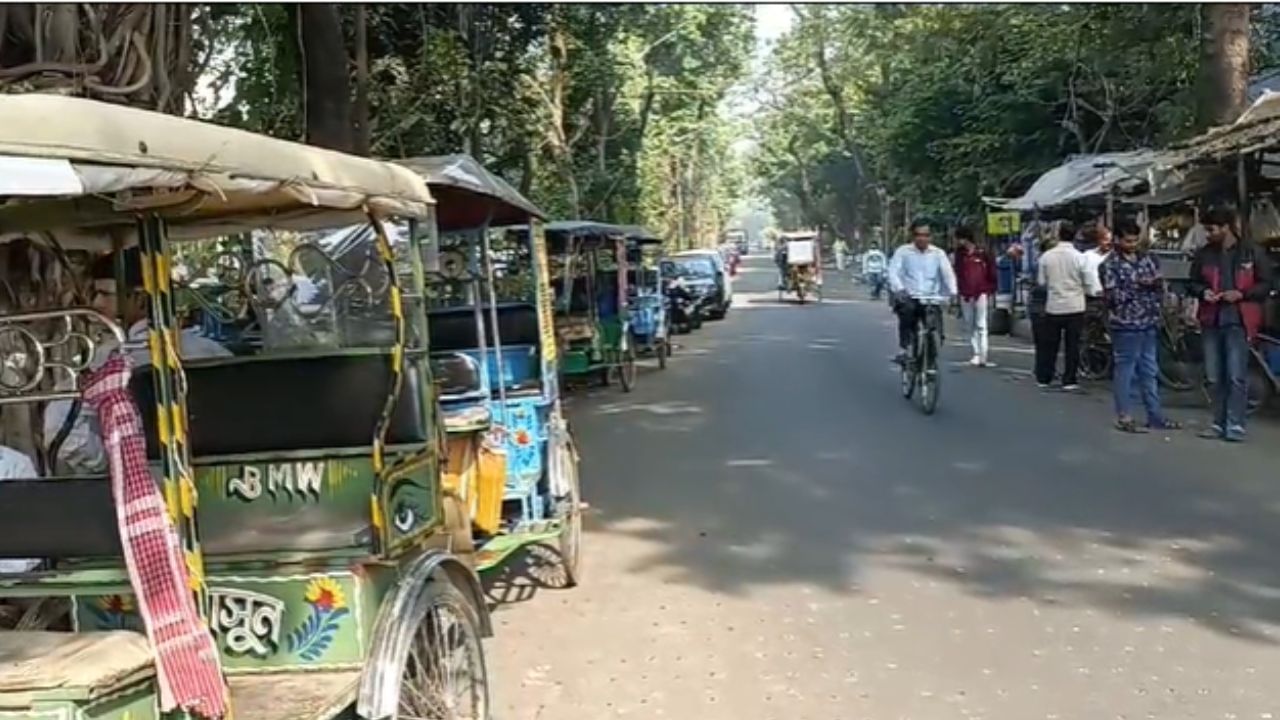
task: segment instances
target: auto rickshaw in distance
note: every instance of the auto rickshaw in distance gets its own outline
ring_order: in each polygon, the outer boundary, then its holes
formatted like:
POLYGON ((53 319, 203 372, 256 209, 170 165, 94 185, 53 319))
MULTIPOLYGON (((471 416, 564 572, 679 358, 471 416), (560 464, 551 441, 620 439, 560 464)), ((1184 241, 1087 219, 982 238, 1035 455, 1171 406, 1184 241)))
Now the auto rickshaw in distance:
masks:
POLYGON ((551 582, 573 587, 580 579, 582 508, 577 454, 561 403, 558 372, 559 357, 554 334, 543 213, 515 189, 467 155, 411 158, 397 162, 421 175, 437 200, 436 241, 428 248, 427 277, 432 363, 441 388, 440 406, 446 437, 445 491, 462 505, 456 548, 473 556, 479 572, 495 569, 516 550, 534 543, 555 543, 561 572, 551 582))
POLYGON ((591 221, 556 221, 547 225, 546 229, 555 291, 555 329, 561 361, 560 373, 567 378, 594 376, 607 385, 616 377, 624 392, 631 392, 636 380, 636 348, 633 337, 627 287, 628 263, 627 238, 632 232, 623 226, 591 221))
POLYGON ((782 283, 778 290, 778 301, 782 301, 785 293, 794 293, 801 304, 805 303, 809 297, 815 297, 818 302, 822 302, 822 285, 819 235, 810 231, 783 232, 777 241, 785 244, 786 265, 782 283))
POLYGON ((655 357, 660 369, 665 369, 672 350, 670 312, 670 301, 665 290, 661 259, 663 246, 663 240, 642 228, 631 228, 627 238, 628 248, 628 284, 629 301, 632 320, 632 335, 638 352, 655 357))
POLYGON ((41 95, 0 96, 0 169, 10 178, 0 210, 0 238, 38 256, 65 284, 34 307, 0 311, 0 346, 5 349, 0 405, 33 407, 68 401, 67 423, 89 407, 96 413, 109 470, 71 472, 55 446, 34 475, 0 481, 0 555, 28 569, 0 576, 0 598, 28 606, 17 630, 0 631, 0 718, 127 720, 189 717, 306 720, 448 717, 488 720, 488 678, 481 639, 492 630, 477 575, 451 550, 443 519, 435 397, 428 363, 418 244, 413 233, 398 256, 388 237, 389 221, 431 222, 434 202, 422 179, 402 167, 189 120, 90 100, 41 95), (199 290, 210 265, 224 268, 216 302, 244 313, 253 308, 265 326, 260 344, 244 355, 185 360, 186 336, 176 325, 176 297, 199 290), (146 315, 129 327, 95 308, 77 255, 99 258, 116 256, 116 297, 123 311, 139 296, 146 315), (317 229, 354 226, 371 228, 377 258, 353 275, 309 242, 317 229), (320 270, 336 280, 320 300, 298 303, 295 278, 320 270), (257 257, 250 240, 263 240, 271 255, 257 257), (130 290, 129 271, 141 277, 141 296, 130 290), (331 332, 301 332, 317 322, 331 332))

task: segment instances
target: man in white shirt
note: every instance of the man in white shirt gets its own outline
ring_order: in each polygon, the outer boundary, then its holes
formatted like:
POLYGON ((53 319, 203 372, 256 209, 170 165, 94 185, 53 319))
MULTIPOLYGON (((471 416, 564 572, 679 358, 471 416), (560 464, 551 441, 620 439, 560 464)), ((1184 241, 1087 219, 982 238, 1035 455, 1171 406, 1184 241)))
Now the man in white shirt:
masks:
POLYGON ((1085 255, 1074 247, 1075 227, 1070 223, 1064 222, 1059 225, 1059 242, 1038 258, 1037 284, 1047 289, 1044 330, 1039 336, 1043 346, 1037 354, 1036 378, 1038 386, 1045 389, 1052 383, 1059 349, 1065 339, 1065 358, 1062 382, 1065 391, 1078 391, 1079 346, 1085 315, 1087 295, 1102 293, 1096 274, 1090 274, 1085 255))
POLYGON ((900 351, 895 360, 905 362, 919 322, 923 319, 925 307, 916 300, 924 298, 953 298, 957 293, 957 283, 952 266, 943 250, 932 245, 931 226, 926 221, 918 220, 911 225, 911 242, 896 249, 889 263, 888 278, 889 287, 894 299, 894 309, 899 318, 898 337, 900 351))
MULTIPOLYGON (((125 266, 126 296, 122 305, 117 300, 114 255, 103 258, 93 266, 93 290, 92 307, 110 318, 119 316, 126 331, 127 353, 134 368, 151 364, 147 344, 149 326, 147 298, 142 288, 140 253, 135 249, 125 251, 125 266)), ((86 404, 80 403, 79 409, 58 449, 55 467, 56 471, 77 474, 98 474, 106 471, 106 458, 97 417, 86 404)), ((232 356, 227 349, 202 335, 196 328, 188 328, 179 333, 180 354, 183 359, 194 359, 232 356)), ((62 431, 73 406, 72 400, 59 400, 47 403, 43 420, 43 438, 48 447, 62 431)), ((99 345, 91 366, 99 367, 116 348, 114 340, 110 340, 99 345)))
POLYGON ((1083 253, 1087 271, 1091 275, 1096 292, 1089 294, 1090 298, 1102 298, 1102 290, 1099 271, 1102 264, 1111 252, 1112 242, 1112 234, 1109 228, 1100 222, 1086 229, 1083 234, 1085 240, 1092 246, 1083 253))
POLYGON ((872 299, 879 300, 883 289, 886 260, 884 253, 879 248, 878 243, 873 243, 870 249, 862 256, 862 272, 865 280, 872 288, 872 299))

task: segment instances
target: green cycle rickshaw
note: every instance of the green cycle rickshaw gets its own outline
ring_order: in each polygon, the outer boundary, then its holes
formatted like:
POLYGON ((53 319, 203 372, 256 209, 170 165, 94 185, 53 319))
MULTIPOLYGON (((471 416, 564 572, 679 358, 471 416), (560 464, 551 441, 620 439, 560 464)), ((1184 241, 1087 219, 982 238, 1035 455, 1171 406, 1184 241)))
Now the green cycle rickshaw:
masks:
POLYGON ((251 720, 436 717, 488 719, 488 682, 481 638, 491 633, 483 592, 471 567, 451 550, 440 479, 442 450, 428 353, 420 245, 415 231, 395 243, 393 220, 409 228, 432 222, 434 202, 423 180, 405 168, 156 113, 63 96, 0 96, 0 172, 7 176, 0 205, 0 242, 30 258, 32 294, 0 310, 0 404, 10 412, 70 404, 58 428, 31 431, 39 463, 0 482, 0 556, 24 567, 0 577, 0 598, 19 609, 17 628, 0 632, 0 718, 125 720, 236 715, 251 720), (258 329, 219 357, 187 358, 189 329, 178 327, 179 314, 217 311, 258 329), (69 461, 58 445, 88 412, 99 428, 107 467, 87 472, 69 461), (317 230, 358 227, 375 250, 370 261, 348 267, 324 252, 317 230), (116 257, 115 289, 85 277, 82 269, 116 257), (118 319, 134 300, 142 297, 143 317, 127 327, 118 319), (114 291, 120 312, 97 308, 114 291), (136 295, 129 276, 142 278, 136 295))
POLYGON ((632 390, 636 380, 636 347, 631 334, 631 322, 628 298, 628 239, 634 230, 623 226, 591 221, 557 221, 547 225, 546 229, 556 293, 556 312, 555 327, 561 359, 560 373, 567 378, 594 377, 607 384, 616 378, 625 393, 632 390))

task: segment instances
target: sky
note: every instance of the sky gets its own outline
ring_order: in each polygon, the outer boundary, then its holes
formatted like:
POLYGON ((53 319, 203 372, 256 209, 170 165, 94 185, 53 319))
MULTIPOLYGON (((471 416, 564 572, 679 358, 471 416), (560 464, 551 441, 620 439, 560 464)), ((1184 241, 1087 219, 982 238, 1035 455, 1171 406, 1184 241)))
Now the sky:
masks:
MULTIPOLYGON (((790 6, 785 4, 756 4, 754 8, 756 24, 756 43, 753 56, 753 74, 762 72, 764 63, 774 43, 791 29, 793 14, 790 6)), ((726 105, 725 109, 732 118, 748 118, 760 107, 745 84, 733 96, 726 105)), ((732 147, 735 152, 742 153, 747 152, 755 145, 751 139, 744 137, 735 142, 732 147)))

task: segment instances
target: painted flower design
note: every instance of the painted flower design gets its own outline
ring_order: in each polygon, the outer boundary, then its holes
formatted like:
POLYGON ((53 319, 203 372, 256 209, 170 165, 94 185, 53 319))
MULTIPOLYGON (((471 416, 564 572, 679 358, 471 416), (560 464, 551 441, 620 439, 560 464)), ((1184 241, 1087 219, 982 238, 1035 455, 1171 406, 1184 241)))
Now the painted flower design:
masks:
POLYGON ((323 577, 313 580, 310 584, 305 595, 306 600, 315 607, 325 612, 329 612, 346 608, 346 600, 340 584, 331 577, 323 577))
POLYGON ((131 597, 116 594, 99 597, 97 601, 99 608, 106 612, 119 614, 135 612, 135 605, 131 597))
POLYGON ((340 628, 340 620, 350 614, 344 592, 340 584, 332 577, 321 577, 311 580, 303 596, 310 607, 308 617, 287 636, 287 649, 307 662, 320 659, 329 648, 340 628))
POLYGON ((87 606, 94 619, 95 629, 104 630, 113 630, 134 629, 139 626, 140 619, 137 613, 135 601, 132 596, 114 594, 98 597, 87 606))
POLYGON ((531 438, 527 430, 522 429, 515 432, 515 442, 520 446, 526 446, 530 444, 531 438))

